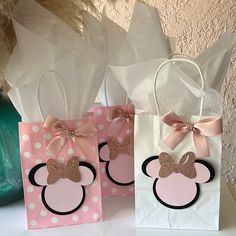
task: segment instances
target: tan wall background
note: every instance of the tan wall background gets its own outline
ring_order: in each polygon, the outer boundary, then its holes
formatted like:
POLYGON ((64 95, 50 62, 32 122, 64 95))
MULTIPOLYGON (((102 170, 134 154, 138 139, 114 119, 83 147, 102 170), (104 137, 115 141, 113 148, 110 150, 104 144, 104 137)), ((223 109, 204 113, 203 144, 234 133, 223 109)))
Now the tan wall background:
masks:
MULTIPOLYGON (((169 36, 175 38, 176 44, 175 53, 183 53, 192 57, 197 56, 219 38, 219 36, 227 29, 231 29, 236 35, 236 0, 144 0, 144 2, 151 6, 156 7, 159 11, 165 33, 169 36)), ((234 185, 236 190, 236 52, 235 52, 221 91, 222 95, 224 98, 224 126, 223 149, 223 160, 222 173, 224 177, 234 185)), ((107 16, 112 19, 121 26, 127 30, 130 22, 135 1, 133 0, 124 0, 112 1, 112 2, 104 0, 97 3, 100 8, 105 5, 107 16)))

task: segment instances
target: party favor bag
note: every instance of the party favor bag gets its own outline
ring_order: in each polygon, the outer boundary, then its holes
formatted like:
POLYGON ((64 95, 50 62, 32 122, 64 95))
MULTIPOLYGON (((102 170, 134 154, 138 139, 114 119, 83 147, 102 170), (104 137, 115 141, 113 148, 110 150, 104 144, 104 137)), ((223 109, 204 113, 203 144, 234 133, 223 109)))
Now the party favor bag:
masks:
MULTIPOLYGON (((122 196, 129 195, 134 193, 134 152, 133 154, 134 144, 133 136, 134 128, 134 106, 128 103, 127 94, 126 97, 126 105, 114 105, 110 106, 108 103, 108 97, 113 97, 113 94, 107 93, 109 91, 106 87, 106 81, 114 78, 105 76, 104 82, 105 90, 105 101, 102 100, 104 105, 100 104, 95 104, 90 111, 93 112, 98 131, 97 130, 98 140, 98 148, 101 170, 102 192, 102 196, 122 196)), ((123 95, 121 94, 119 99, 123 100, 123 95)))
POLYGON ((101 171, 102 191, 102 196, 118 196, 123 195, 133 194, 134 190, 134 169, 133 146, 134 112, 134 107, 131 105, 116 106, 112 106, 94 105, 92 109, 97 126, 98 132, 97 130, 98 140, 99 144, 98 147, 100 162, 101 171))
MULTIPOLYGON (((101 174, 103 179, 102 184, 102 192, 104 196, 124 195, 133 193, 134 189, 133 184, 133 161, 129 153, 133 153, 132 152, 129 140, 133 140, 133 121, 134 109, 132 105, 127 105, 127 93, 111 70, 107 67, 105 78, 98 94, 98 99, 101 104, 94 105, 93 110, 95 115, 95 119, 98 126, 99 149, 101 164, 101 174), (106 152, 109 147, 113 147, 112 154, 117 154, 118 158, 110 160, 111 153, 106 152), (123 155, 118 155, 121 151, 123 155)), ((140 3, 136 3, 134 9, 133 15, 129 29, 127 33, 117 25, 106 17, 102 17, 101 24, 92 17, 86 14, 85 20, 86 24, 86 35, 97 49, 104 47, 107 52, 109 65, 122 66, 133 64, 160 56, 167 56, 170 52, 170 46, 168 38, 162 36, 161 24, 159 24, 159 17, 156 13, 156 10, 140 3)))
MULTIPOLYGON (((23 122, 19 123, 20 150, 23 176, 25 202, 29 229, 40 228, 101 221, 102 217, 101 194, 99 166, 99 161, 97 151, 97 131, 92 113, 86 114, 83 118, 76 120, 60 120, 49 115, 45 120, 39 101, 39 109, 43 122, 23 122)), ((66 105, 65 109, 68 114, 67 100, 65 100, 66 105)))
POLYGON ((221 134, 222 130, 220 118, 222 113, 222 99, 217 91, 209 87, 208 82, 198 66, 192 60, 177 58, 173 61, 163 58, 140 64, 136 66, 121 68, 112 68, 118 75, 122 69, 130 72, 119 77, 132 102, 137 105, 135 112, 134 145, 135 171, 135 210, 136 226, 141 227, 155 228, 186 229, 217 230, 219 225, 220 181, 221 157, 221 134), (190 75, 198 73, 201 80, 201 87, 192 79, 190 75), (135 70, 137 74, 136 81, 130 81, 124 76, 131 75, 135 70), (179 68, 185 63, 189 73, 184 72, 179 68), (142 69, 149 66, 149 70, 142 69), (129 85, 136 83, 133 87, 129 85), (140 82, 145 77, 145 81, 140 82))
POLYGON ((93 114, 87 112, 96 97, 104 75, 106 61, 104 57, 78 34, 55 16, 35 2, 30 0, 21 0, 17 4, 12 16, 18 42, 7 66, 6 78, 11 87, 9 96, 15 105, 23 120, 19 125, 20 147, 26 211, 29 229, 41 228, 102 221, 100 169, 97 147, 97 130, 94 119, 93 114))
MULTIPOLYGON (((154 87, 155 101, 158 115, 140 114, 135 117, 135 168, 136 174, 135 178, 136 184, 136 224, 140 227, 184 229, 205 229, 217 230, 219 226, 220 180, 221 156, 221 150, 222 146, 221 137, 222 130, 221 121, 221 107, 218 107, 218 112, 211 109, 207 110, 206 107, 210 106, 213 98, 219 101, 221 97, 215 92, 207 92, 205 89, 205 82, 201 70, 193 61, 181 58, 175 58, 163 62, 157 70, 154 82, 154 87), (167 77, 175 71, 173 67, 177 65, 178 61, 182 62, 189 63, 196 67, 202 84, 200 89, 190 86, 190 77, 183 82, 175 80, 171 82, 167 77), (174 103, 167 104, 168 98, 160 95, 160 90, 164 90, 170 96, 169 92, 174 88, 178 90, 180 98, 184 94, 184 90, 191 92, 195 91, 196 98, 191 100, 196 112, 192 113, 185 109, 185 99, 191 99, 191 97, 183 97, 182 102, 180 106, 175 107, 174 103), (173 109, 168 112, 163 112, 163 103, 165 109, 173 109), (168 67, 167 66, 170 62, 177 63, 168 67), (169 82, 174 84, 169 86, 169 82)), ((177 98, 176 103, 182 100, 177 98)), ((171 98, 173 102, 176 98, 171 98)))
MULTIPOLYGON (((192 60, 177 58, 170 64, 168 60, 173 54, 166 43, 164 34, 161 29, 158 13, 155 9, 146 9, 149 13, 146 18, 153 18, 152 32, 158 29, 159 37, 159 44, 155 46, 163 50, 154 50, 152 58, 147 57, 127 65, 110 65, 110 69, 127 93, 135 109, 134 149, 135 169, 135 207, 136 223, 137 227, 183 229, 218 229, 219 223, 220 171, 221 161, 221 126, 220 117, 222 113, 222 100, 219 94, 215 89, 219 90, 229 64, 235 42, 235 36, 228 31, 223 34, 219 40, 204 52, 192 60), (201 86, 197 83, 201 77, 201 86)), ((143 35, 140 31, 133 39, 136 43, 143 35)), ((149 23, 139 16, 140 23, 136 27, 149 23)), ((137 5, 140 14, 145 11, 143 6, 137 5)), ((136 49, 133 54, 136 55, 136 49)))
MULTIPOLYGON (((133 147, 133 134, 134 108, 132 105, 128 104, 126 91, 124 90, 108 68, 107 69, 103 83, 100 88, 98 99, 100 103, 94 104, 91 110, 94 114, 95 119, 98 131, 97 134, 98 136, 100 165, 101 169, 102 191, 103 196, 122 196, 134 193, 134 170, 133 147)), ((91 15, 85 12, 83 18, 86 27, 84 31, 85 38, 96 48, 100 51, 106 51, 108 56, 108 63, 117 63, 117 51, 124 42, 126 32, 120 27, 103 15, 101 22, 91 15)))

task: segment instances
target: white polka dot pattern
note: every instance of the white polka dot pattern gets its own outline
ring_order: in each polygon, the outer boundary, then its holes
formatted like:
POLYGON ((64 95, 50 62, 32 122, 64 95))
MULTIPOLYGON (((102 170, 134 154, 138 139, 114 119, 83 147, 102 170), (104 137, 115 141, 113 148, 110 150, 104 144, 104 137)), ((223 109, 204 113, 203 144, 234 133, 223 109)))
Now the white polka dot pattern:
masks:
POLYGON ((45 210, 41 210, 40 212, 40 216, 44 217, 47 216, 47 211, 45 210))
POLYGON ((104 129, 104 125, 103 124, 99 124, 98 127, 99 130, 103 130, 104 129))
POLYGON ((41 159, 37 159, 35 162, 35 164, 39 164, 43 162, 41 159))
POLYGON ((119 143, 123 143, 124 139, 122 137, 118 137, 118 141, 119 143))
POLYGON ((112 188, 111 191, 113 193, 117 193, 118 189, 117 191, 117 188, 112 188))
POLYGON ((103 110, 101 109, 97 109, 96 114, 100 116, 103 114, 103 110))
POLYGON ((73 148, 69 148, 67 151, 67 154, 70 155, 74 154, 74 152, 75 152, 73 148))
POLYGON ((85 204, 82 208, 83 213, 84 212, 88 212, 89 211, 89 207, 86 205, 85 204))
POLYGON ((104 188, 108 186, 108 182, 104 181, 102 184, 102 185, 104 188))
MULTIPOLYGON (((100 162, 100 169, 102 185, 101 184, 102 190, 102 195, 105 196, 122 196, 134 194, 134 185, 122 186, 120 186, 112 182, 108 177, 106 173, 106 162, 100 162)), ((111 122, 108 118, 109 116, 109 111, 107 107, 105 106, 101 106, 97 105, 93 107, 91 111, 94 112, 95 120, 97 125, 98 131, 97 130, 98 140, 98 144, 103 143, 107 141, 108 137, 108 130, 110 126, 111 122)), ((120 133, 118 138, 118 142, 122 143, 124 141, 124 137, 133 133, 133 127, 129 125, 128 126, 127 123, 123 126, 121 133, 120 133)), ((126 106, 122 106, 122 108, 126 108, 126 106)))
POLYGON ((99 213, 94 213, 92 216, 94 220, 98 220, 100 216, 99 213))
POLYGON ((42 145, 40 144, 42 143, 36 142, 34 145, 35 150, 36 149, 40 149, 42 145))
POLYGON ((25 134, 23 135, 22 136, 22 140, 24 141, 28 141, 29 139, 29 135, 25 134))
POLYGON ((31 152, 24 152, 24 154, 23 154, 25 158, 30 158, 31 156, 31 152))
POLYGON ((40 129, 38 125, 33 125, 32 127, 32 131, 36 133, 36 132, 40 131, 38 130, 40 129))
MULTIPOLYGON (((22 169, 24 184, 24 192, 26 196, 26 208, 28 220, 28 226, 30 229, 37 228, 42 228, 54 226, 61 226, 65 225, 95 222, 101 219, 101 191, 100 193, 101 186, 99 173, 97 173, 96 178, 90 186, 85 186, 85 191, 86 193, 85 200, 81 208, 72 214, 68 215, 58 215, 53 213, 46 208, 42 202, 41 192, 42 194, 42 187, 38 186, 33 186, 29 181, 28 176, 31 169, 38 164, 45 163, 50 158, 56 159, 60 163, 65 165, 69 157, 73 155, 80 157, 80 161, 85 161, 98 168, 99 164, 99 160, 97 154, 97 139, 96 135, 87 137, 95 152, 88 156, 85 157, 75 143, 68 139, 57 157, 46 151, 46 148, 52 138, 52 134, 42 127, 42 123, 21 122, 19 128, 20 145, 22 165, 23 171, 22 169), (98 212, 98 220, 94 219, 92 215, 98 212)), ((78 121, 67 121, 69 127, 75 127, 78 125, 78 121)))
POLYGON ((37 221, 35 220, 31 220, 30 223, 31 226, 36 226, 37 225, 37 221))
POLYGON ((130 192, 134 192, 134 187, 132 186, 130 186, 129 189, 130 192))
POLYGON ((58 218, 57 217, 53 217, 51 220, 52 223, 54 224, 58 223, 58 218))
POLYGON ((27 192, 32 193, 34 191, 34 187, 32 186, 28 186, 27 188, 27 192))
POLYGON ((81 161, 86 161, 87 158, 84 156, 80 156, 79 159, 81 161))
POLYGON ((44 138, 46 140, 50 140, 52 137, 50 133, 45 133, 44 138))
POLYGON ((99 199, 98 196, 94 196, 93 198, 92 196, 92 202, 94 203, 98 202, 99 199))
POLYGON ((58 158, 58 162, 62 164, 65 162, 64 156, 63 158, 62 156, 58 158))
POLYGON ((30 203, 28 206, 28 208, 32 210, 36 208, 36 207, 35 203, 30 203))
POLYGON ((79 216, 77 215, 73 215, 72 217, 72 221, 76 222, 79 221, 79 216))
POLYGON ((100 140, 99 138, 99 143, 101 143, 105 142, 105 139, 101 138, 100 140))

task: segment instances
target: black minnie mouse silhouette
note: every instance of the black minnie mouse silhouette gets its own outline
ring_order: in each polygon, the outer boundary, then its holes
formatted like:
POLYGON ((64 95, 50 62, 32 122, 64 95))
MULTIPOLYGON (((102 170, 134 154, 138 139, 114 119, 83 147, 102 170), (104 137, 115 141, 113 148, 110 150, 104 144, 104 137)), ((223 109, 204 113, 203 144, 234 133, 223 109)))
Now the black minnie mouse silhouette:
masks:
POLYGON ((109 138, 107 142, 102 143, 98 145, 100 161, 102 162, 106 162, 106 173, 109 179, 114 183, 121 186, 125 186, 130 185, 134 183, 134 169, 133 146, 133 140, 132 136, 127 136, 122 144, 118 142, 113 138, 109 138))
POLYGON ((150 157, 143 162, 142 166, 142 170, 144 174, 151 178, 155 178, 153 185, 153 192, 156 198, 160 203, 169 208, 176 209, 183 209, 189 207, 195 203, 199 197, 200 193, 200 183, 207 183, 213 180, 215 173, 214 169, 208 162, 201 160, 195 160, 195 155, 193 152, 189 152, 185 153, 178 164, 174 162, 172 158, 168 153, 163 152, 158 156, 154 156, 150 157))
POLYGON ((77 157, 71 157, 67 162, 65 167, 57 162, 56 160, 50 159, 46 163, 42 163, 37 165, 32 168, 30 172, 28 177, 31 184, 38 187, 42 187, 41 198, 44 205, 49 211, 55 214, 61 215, 65 215, 70 214, 76 211, 83 205, 85 198, 85 191, 84 186, 90 185, 96 177, 96 172, 93 166, 86 162, 80 162, 77 157))

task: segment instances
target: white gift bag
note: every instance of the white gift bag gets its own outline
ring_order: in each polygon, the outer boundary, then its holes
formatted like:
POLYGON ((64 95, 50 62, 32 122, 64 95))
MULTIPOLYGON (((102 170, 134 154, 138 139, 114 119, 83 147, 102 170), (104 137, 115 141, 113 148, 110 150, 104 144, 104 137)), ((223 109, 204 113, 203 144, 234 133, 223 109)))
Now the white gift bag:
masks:
POLYGON ((221 150, 221 134, 222 130, 221 121, 221 114, 220 95, 216 92, 205 88, 205 82, 201 70, 197 64, 190 60, 182 58, 173 58, 162 62, 159 66, 154 77, 153 91, 157 114, 140 113, 135 115, 135 139, 134 144, 135 166, 135 205, 136 225, 139 227, 181 229, 218 230, 219 224, 220 184, 221 150), (183 64, 183 62, 196 67, 201 79, 201 88, 189 78, 188 79, 178 78, 178 63, 183 64), (192 102, 193 109, 189 112, 187 104, 191 104, 191 96, 187 96, 186 90, 191 93, 194 98, 192 102), (218 107, 214 106, 210 109, 213 102, 217 101, 218 107), (172 109, 172 111, 166 113, 167 109, 172 109), (176 88, 176 94, 172 93, 176 88), (176 75, 177 79, 173 80, 176 75), (177 93, 180 98, 176 97, 177 93), (172 80, 169 81, 170 76, 172 80))

